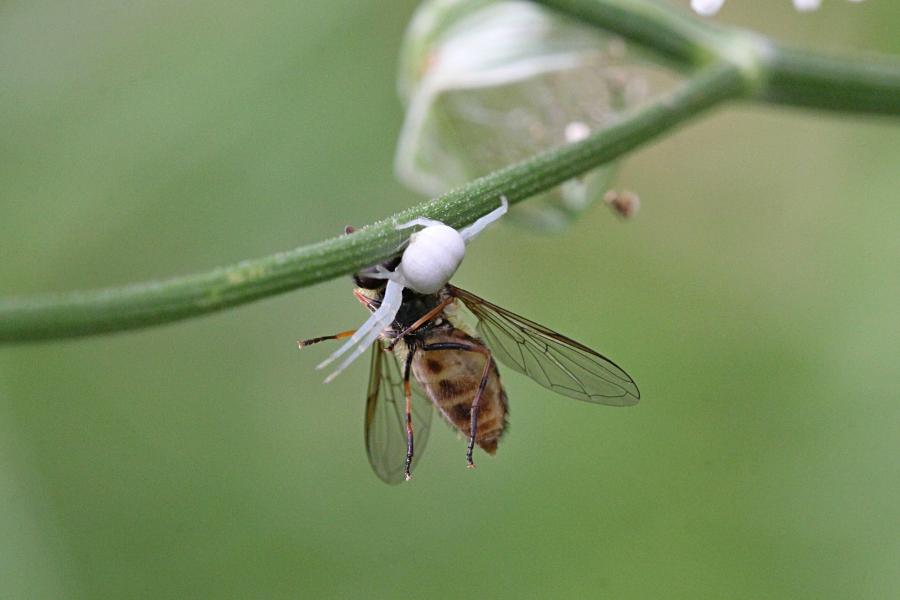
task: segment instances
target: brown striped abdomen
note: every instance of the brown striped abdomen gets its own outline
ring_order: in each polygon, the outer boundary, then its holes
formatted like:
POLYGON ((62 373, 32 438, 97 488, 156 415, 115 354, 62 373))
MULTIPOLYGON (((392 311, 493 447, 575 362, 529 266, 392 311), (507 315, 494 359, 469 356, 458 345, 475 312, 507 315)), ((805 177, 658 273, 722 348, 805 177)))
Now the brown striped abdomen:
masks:
MULTIPOLYGON (((427 395, 438 408, 447 421, 468 438, 470 433, 470 423, 471 407, 479 386, 487 355, 481 352, 457 349, 424 351, 419 348, 413 358, 412 374, 427 395)), ((491 358, 488 380, 480 401, 477 421, 476 444, 492 456, 496 451, 498 442, 506 427, 508 410, 506 395, 501 384, 496 364, 491 358)), ((429 332, 420 338, 424 345, 442 343, 460 343, 485 348, 482 342, 458 329, 441 327, 429 332)))

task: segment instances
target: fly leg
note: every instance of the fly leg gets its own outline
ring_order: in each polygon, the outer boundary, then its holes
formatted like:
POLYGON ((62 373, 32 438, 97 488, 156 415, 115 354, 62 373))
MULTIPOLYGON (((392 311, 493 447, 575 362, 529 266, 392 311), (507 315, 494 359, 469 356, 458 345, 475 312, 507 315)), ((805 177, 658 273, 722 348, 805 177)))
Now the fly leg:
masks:
POLYGON ((415 346, 410 346, 405 363, 403 375, 403 383, 405 398, 405 409, 407 444, 407 450, 404 475, 408 482, 411 478, 411 468, 414 455, 414 436, 412 418, 411 399, 410 375, 412 360, 416 349, 415 346))
POLYGON ((449 296, 411 325, 398 334, 393 341, 388 345, 387 350, 392 351, 395 346, 398 342, 417 330, 443 312, 444 309, 454 300, 454 296, 449 296))
POLYGON ((355 330, 348 330, 333 335, 323 336, 313 338, 304 340, 298 340, 298 348, 303 349, 301 348, 324 341, 333 340, 340 340, 352 336, 355 332, 355 330))
POLYGON ((476 440, 479 408, 483 394, 489 380, 490 370, 492 362, 490 350, 485 347, 472 344, 453 342, 443 342, 439 343, 422 345, 422 350, 461 350, 482 353, 486 359, 481 375, 481 379, 470 409, 470 432, 466 456, 468 468, 474 468, 473 453, 476 440))

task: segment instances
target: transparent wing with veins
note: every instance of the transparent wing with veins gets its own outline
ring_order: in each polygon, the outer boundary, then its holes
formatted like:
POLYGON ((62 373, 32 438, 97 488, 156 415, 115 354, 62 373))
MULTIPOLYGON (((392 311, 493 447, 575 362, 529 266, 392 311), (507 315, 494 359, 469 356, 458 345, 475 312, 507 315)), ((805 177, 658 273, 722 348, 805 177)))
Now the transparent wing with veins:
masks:
MULTIPOLYGON (((393 353, 385 350, 381 341, 376 341, 372 346, 372 357, 365 418, 365 441, 368 458, 374 472, 386 483, 394 484, 404 481, 406 452, 405 397, 403 386, 401 366, 393 353)), ((416 467, 424 451, 430 429, 434 406, 422 393, 415 381, 411 381, 412 389, 412 409, 415 452, 411 469, 416 467)))
POLYGON ((477 329, 494 355, 500 362, 530 378, 541 385, 560 394, 588 402, 617 406, 635 405, 640 400, 640 393, 633 379, 620 367, 611 360, 583 345, 549 329, 493 304, 469 292, 448 284, 451 294, 462 301, 478 320, 477 329))

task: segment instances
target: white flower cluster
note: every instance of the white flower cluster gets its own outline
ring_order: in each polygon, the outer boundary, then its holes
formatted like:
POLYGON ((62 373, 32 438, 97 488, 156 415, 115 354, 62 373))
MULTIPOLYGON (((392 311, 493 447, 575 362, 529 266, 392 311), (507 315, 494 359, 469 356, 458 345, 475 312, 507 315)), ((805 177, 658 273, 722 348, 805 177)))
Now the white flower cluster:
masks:
MULTIPOLYGON (((718 12, 725 0, 691 0, 691 6, 694 11, 703 16, 710 16, 718 12)), ((815 10, 819 8, 822 0, 793 0, 794 7, 799 11, 803 12, 815 10)), ((852 2, 861 2, 864 0, 849 0, 852 2)))

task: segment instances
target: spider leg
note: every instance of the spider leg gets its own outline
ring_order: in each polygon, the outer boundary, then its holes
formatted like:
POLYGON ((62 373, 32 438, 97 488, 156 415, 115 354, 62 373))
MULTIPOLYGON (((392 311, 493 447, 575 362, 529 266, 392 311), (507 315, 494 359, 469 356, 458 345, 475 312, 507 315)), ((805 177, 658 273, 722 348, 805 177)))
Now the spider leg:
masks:
POLYGON ((389 270, 382 265, 379 264, 372 268, 372 270, 365 271, 364 273, 366 277, 374 279, 382 279, 389 280, 396 277, 398 275, 394 272, 389 270))
POLYGON ((460 230, 460 234, 466 243, 468 243, 488 226, 506 213, 508 209, 508 201, 506 197, 501 195, 501 206, 476 220, 474 223, 460 230))
POLYGON ((400 230, 410 228, 418 225, 419 226, 425 227, 437 225, 443 225, 443 223, 436 220, 423 217, 419 217, 410 221, 395 226, 395 229, 400 230))
POLYGON ((378 338, 382 331, 392 323, 402 302, 403 284, 391 278, 387 284, 382 302, 378 309, 372 313, 367 321, 351 336, 349 340, 315 368, 320 370, 356 346, 347 358, 339 365, 337 369, 326 378, 326 383, 332 380, 361 354, 378 338))

